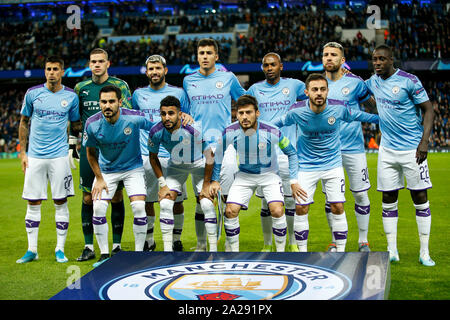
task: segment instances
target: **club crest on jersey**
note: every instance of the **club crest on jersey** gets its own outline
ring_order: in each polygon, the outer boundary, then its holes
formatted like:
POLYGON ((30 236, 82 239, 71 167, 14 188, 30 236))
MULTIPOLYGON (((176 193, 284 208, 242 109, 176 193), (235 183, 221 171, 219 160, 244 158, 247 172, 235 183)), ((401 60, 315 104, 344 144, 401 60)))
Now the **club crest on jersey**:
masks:
POLYGON ((100 298, 106 300, 126 299, 141 300, 265 300, 284 300, 313 299, 320 296, 320 299, 340 299, 347 295, 352 285, 351 279, 342 274, 332 270, 311 265, 301 264, 291 262, 231 260, 227 261, 209 262, 201 261, 146 269, 121 276, 103 285, 99 292, 100 298))
POLYGON ((219 82, 216 82, 215 86, 217 87, 215 88, 222 89, 224 87, 224 83, 222 81, 218 81, 219 82))
POLYGON ((189 145, 190 143, 190 142, 189 138, 184 137, 182 141, 181 141, 183 145, 189 145))
POLYGON ((331 116, 328 118, 328 124, 330 125, 334 125, 334 124, 336 121, 335 117, 331 116))
POLYGON ((392 93, 394 94, 398 94, 400 92, 400 88, 398 86, 394 86, 392 89, 392 93))
POLYGON ((130 127, 126 127, 123 132, 124 132, 125 135, 130 135, 132 133, 132 129, 130 127))
POLYGON ((267 146, 267 144, 263 142, 261 142, 258 144, 258 148, 261 150, 265 149, 267 146))
POLYGON ((61 101, 61 106, 63 107, 67 107, 68 105, 68 101, 64 99, 61 101))
POLYGON ((289 95, 290 91, 289 88, 286 87, 282 89, 282 93, 285 95, 289 95))
POLYGON ((341 92, 344 96, 349 94, 350 93, 350 89, 347 87, 343 87, 345 88, 342 88, 341 92))

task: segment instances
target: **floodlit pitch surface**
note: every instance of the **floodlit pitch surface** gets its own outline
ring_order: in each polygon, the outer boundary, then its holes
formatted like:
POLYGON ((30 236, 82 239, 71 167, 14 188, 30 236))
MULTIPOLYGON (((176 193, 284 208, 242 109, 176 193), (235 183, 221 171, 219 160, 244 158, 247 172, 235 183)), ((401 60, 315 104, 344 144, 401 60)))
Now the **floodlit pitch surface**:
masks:
MULTIPOLYGON (((15 261, 25 253, 27 246, 24 218, 26 209, 26 202, 21 197, 23 182, 19 159, 1 159, 0 164, 0 236, 0 299, 29 300, 48 299, 63 289, 73 281, 92 270, 92 261, 79 263, 75 261, 83 249, 83 239, 80 214, 81 202, 81 193, 78 187, 78 170, 73 170, 76 192, 76 196, 69 199, 70 223, 65 252, 70 261, 64 264, 56 263, 54 255, 56 236, 53 201, 43 201, 38 248, 39 260, 19 266, 15 261)), ((433 187, 428 193, 431 206, 432 222, 430 245, 431 256, 436 262, 436 267, 425 267, 418 263, 419 243, 414 209, 409 192, 405 189, 400 191, 399 200, 398 245, 400 262, 391 265, 391 283, 389 299, 450 299, 450 256, 448 252, 450 245, 450 153, 430 153, 428 159, 433 187)), ((367 154, 372 187, 369 192, 371 207, 369 242, 373 251, 386 251, 386 243, 381 217, 381 193, 376 191, 376 170, 377 154, 367 154)), ((259 212, 260 200, 253 196, 248 211, 242 211, 240 215, 241 232, 240 239, 240 247, 242 251, 259 251, 262 247, 262 236, 259 212)), ((330 235, 324 212, 324 198, 319 185, 309 216, 310 230, 308 251, 325 251, 330 239, 330 235)), ((189 198, 184 204, 185 210, 185 221, 182 239, 185 250, 192 251, 196 243, 194 224, 194 210, 195 200, 190 183, 188 184, 189 198)), ((351 193, 347 189, 345 206, 349 227, 347 251, 356 251, 358 235, 353 209, 354 203, 351 193)), ((126 218, 122 246, 124 250, 133 250, 132 215, 128 199, 125 199, 126 218)), ((158 251, 162 250, 162 241, 158 222, 156 222, 155 235, 158 251)), ((219 251, 224 251, 224 235, 219 242, 219 251)))

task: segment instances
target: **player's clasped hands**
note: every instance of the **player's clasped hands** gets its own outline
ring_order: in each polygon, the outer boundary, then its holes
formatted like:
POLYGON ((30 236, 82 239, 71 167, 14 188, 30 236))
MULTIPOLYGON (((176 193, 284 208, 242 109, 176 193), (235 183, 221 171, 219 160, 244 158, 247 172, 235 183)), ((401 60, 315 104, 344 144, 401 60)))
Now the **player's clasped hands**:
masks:
POLYGON ((166 186, 161 187, 158 193, 159 200, 157 201, 161 201, 163 199, 170 199, 171 193, 171 192, 170 188, 166 185, 166 186))
POLYGON ((212 199, 217 196, 219 190, 221 190, 221 188, 219 182, 215 181, 212 181, 209 186, 209 195, 212 199))

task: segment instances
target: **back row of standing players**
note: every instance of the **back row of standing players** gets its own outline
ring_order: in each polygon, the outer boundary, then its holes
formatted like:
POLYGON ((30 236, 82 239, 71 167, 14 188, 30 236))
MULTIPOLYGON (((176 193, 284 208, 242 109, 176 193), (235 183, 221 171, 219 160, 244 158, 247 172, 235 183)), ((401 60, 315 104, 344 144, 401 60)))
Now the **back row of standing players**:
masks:
MULTIPOLYGON (((230 131, 232 101, 248 93, 257 99, 258 123, 281 126, 279 135, 297 144, 298 177, 292 177, 288 156, 278 150, 279 174, 281 178, 285 209, 284 214, 273 204, 279 201, 266 201, 261 187, 256 193, 262 198, 261 221, 264 238, 263 251, 271 251, 273 232, 278 251, 284 251, 283 235, 289 251, 306 251, 309 230, 308 213, 317 183, 321 179, 327 202, 325 208, 332 236, 330 251, 345 251, 348 230, 344 207, 345 178, 343 168, 348 173, 350 189, 355 199, 355 211, 359 232, 359 251, 369 251, 368 235, 370 210, 370 203, 367 191, 370 187, 362 130, 359 121, 377 122, 379 117, 372 117, 360 111, 360 105, 370 109, 378 108, 382 138, 378 160, 377 187, 382 193, 383 222, 391 261, 399 261, 397 246, 398 190, 404 187, 405 177, 415 206, 420 242, 419 262, 428 266, 435 265, 428 252, 431 217, 426 190, 431 187, 426 157, 433 115, 433 111, 426 93, 417 77, 394 67, 392 52, 388 46, 378 46, 373 53, 374 74, 367 82, 341 68, 345 61, 342 45, 332 42, 323 47, 324 78, 317 77, 305 84, 301 80, 280 77, 283 66, 281 59, 276 53, 269 53, 262 59, 262 69, 267 79, 251 86, 246 93, 233 73, 217 70, 215 64, 219 57, 217 43, 211 39, 201 39, 197 48, 199 71, 185 77, 182 88, 173 87, 165 82, 167 67, 163 56, 151 55, 146 62, 149 86, 135 90, 132 97, 125 81, 108 76, 108 54, 102 49, 94 49, 89 56, 92 79, 77 84, 75 90, 80 102, 80 111, 83 128, 88 118, 99 111, 99 92, 102 87, 113 85, 122 89, 123 107, 140 110, 152 123, 160 122, 160 103, 167 95, 178 98, 182 111, 192 116, 195 126, 215 151, 223 131, 230 131), (292 189, 297 182, 306 193, 306 197, 292 196, 292 189)), ((85 150, 82 146, 80 154, 80 185, 83 190, 82 216, 85 247, 79 261, 94 259, 93 235, 96 223, 91 191, 95 177, 88 162, 85 150)), ((184 185, 172 202, 161 206, 161 225, 165 250, 183 250, 180 238, 184 220, 183 201, 187 191, 184 185)), ((158 201, 158 181, 152 169, 148 147, 149 130, 141 130, 141 149, 147 184, 145 207, 147 218, 144 250, 154 250, 153 228, 155 219, 154 202, 158 201)), ((234 148, 225 148, 219 179, 222 194, 226 197, 238 171, 257 173, 245 167, 246 150, 238 151, 239 167, 234 148)), ((246 209, 246 199, 228 200, 225 218, 228 250, 238 250, 239 225, 236 210, 246 209)), ((119 251, 124 217, 123 191, 119 184, 112 200, 113 253, 119 251)), ((198 199, 195 214, 197 250, 204 251, 207 247, 207 220, 198 199)), ((24 198, 29 200, 26 218, 29 244, 29 250, 18 262, 31 261, 29 252, 37 251, 37 244, 30 245, 30 229, 39 225, 38 221, 32 219, 34 200, 26 196, 24 191, 24 198)), ((171 154, 161 146, 157 155, 165 177, 171 154)), ((102 250, 101 261, 110 256, 107 243, 102 250)), ((32 116, 24 101, 22 118, 32 116)), ((209 237, 211 251, 218 249, 209 237)), ((33 91, 29 89, 25 98, 25 102, 33 91)), ((193 188, 198 197, 201 189, 193 188)), ((55 252, 62 251, 60 244, 55 252)))

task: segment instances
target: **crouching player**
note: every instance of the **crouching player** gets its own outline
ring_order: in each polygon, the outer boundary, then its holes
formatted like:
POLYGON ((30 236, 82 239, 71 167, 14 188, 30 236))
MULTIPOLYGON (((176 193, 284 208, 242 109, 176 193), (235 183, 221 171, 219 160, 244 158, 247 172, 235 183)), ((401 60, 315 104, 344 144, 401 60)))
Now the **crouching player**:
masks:
POLYGON ((129 196, 134 219, 133 230, 135 238, 135 251, 143 251, 147 228, 147 218, 145 210, 145 202, 146 190, 143 165, 139 141, 140 129, 150 130, 153 123, 146 119, 142 112, 133 110, 123 109, 120 88, 113 86, 105 86, 100 91, 99 95, 101 111, 87 119, 83 136, 83 143, 86 147, 87 153, 87 158, 95 176, 91 193, 94 203, 93 224, 94 230, 101 253, 100 259, 94 264, 94 268, 109 259, 108 226, 106 219, 107 208, 118 186, 119 182, 123 181, 126 191, 129 196), (100 154, 96 155, 96 146, 100 154))
POLYGON ((164 251, 173 251, 172 242, 173 238, 174 218, 173 208, 176 199, 182 192, 184 184, 191 173, 195 192, 205 216, 205 225, 211 253, 217 251, 217 219, 214 205, 209 195, 209 187, 214 161, 211 149, 203 140, 200 133, 189 125, 182 125, 180 100, 173 96, 168 96, 160 101, 160 110, 161 122, 157 123, 149 132, 149 142, 150 163, 158 180, 160 188, 159 194, 160 210, 160 225, 164 247, 164 251), (158 155, 160 144, 170 153, 166 177, 164 177, 158 155))
POLYGON ((292 193, 297 198, 306 198, 306 194, 297 182, 298 161, 296 151, 289 141, 278 128, 273 125, 258 120, 259 115, 258 102, 253 96, 243 95, 237 101, 237 117, 238 121, 225 128, 221 142, 216 150, 214 167, 210 191, 211 196, 215 196, 220 188, 219 182, 223 155, 228 146, 232 144, 237 151, 240 160, 239 169, 228 195, 224 219, 227 247, 234 252, 239 252, 239 240, 240 228, 238 215, 241 209, 247 210, 250 199, 257 187, 260 187, 264 197, 267 201, 272 218, 272 227, 277 251, 281 252, 285 249, 287 226, 283 208, 284 199, 281 179, 278 174, 277 154, 276 150, 277 146, 288 156, 292 193))

